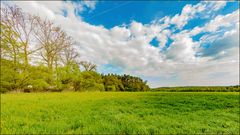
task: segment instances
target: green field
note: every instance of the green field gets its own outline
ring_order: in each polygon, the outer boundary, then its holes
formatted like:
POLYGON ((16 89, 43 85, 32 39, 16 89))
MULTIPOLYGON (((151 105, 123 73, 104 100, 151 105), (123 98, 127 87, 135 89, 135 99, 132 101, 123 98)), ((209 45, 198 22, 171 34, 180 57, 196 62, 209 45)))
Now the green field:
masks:
POLYGON ((146 92, 92 92, 76 93, 65 92, 61 93, 37 93, 3 94, 1 96, 1 134, 10 133, 100 133, 124 134, 139 133, 144 134, 159 133, 163 134, 172 133, 172 134, 179 133, 216 133, 239 134, 239 93, 235 92, 222 93, 216 92, 212 93, 188 92, 190 93, 146 92))

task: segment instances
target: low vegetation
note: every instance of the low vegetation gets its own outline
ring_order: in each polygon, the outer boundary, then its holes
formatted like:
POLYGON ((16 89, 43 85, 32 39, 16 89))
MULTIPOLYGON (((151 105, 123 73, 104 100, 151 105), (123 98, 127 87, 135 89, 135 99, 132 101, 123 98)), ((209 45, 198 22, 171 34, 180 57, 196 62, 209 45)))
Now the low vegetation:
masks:
POLYGON ((65 133, 104 134, 187 134, 198 134, 202 133, 207 134, 239 134, 239 93, 235 92, 222 93, 218 92, 213 93, 203 92, 205 93, 197 92, 180 93, 176 92, 172 93, 164 92, 165 93, 157 92, 86 92, 82 93, 74 92, 64 92, 60 93, 33 93, 1 94, 1 134, 17 133, 24 134, 40 134, 54 133, 56 134, 65 133))

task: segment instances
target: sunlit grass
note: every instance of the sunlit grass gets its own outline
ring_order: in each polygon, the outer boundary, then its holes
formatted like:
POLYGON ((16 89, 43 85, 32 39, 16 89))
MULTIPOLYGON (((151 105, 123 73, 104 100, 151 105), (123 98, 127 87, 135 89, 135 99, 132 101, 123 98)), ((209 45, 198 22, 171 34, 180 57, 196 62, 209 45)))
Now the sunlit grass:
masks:
POLYGON ((214 93, 206 93, 195 92, 190 93, 150 92, 92 92, 79 93, 75 92, 66 92, 64 93, 53 93, 5 94, 1 95, 1 132, 4 133, 100 133, 110 133, 114 134, 118 133, 143 133, 141 134, 159 133, 163 134, 170 133, 216 133, 239 134, 239 93, 235 92, 222 93, 218 92, 214 93))

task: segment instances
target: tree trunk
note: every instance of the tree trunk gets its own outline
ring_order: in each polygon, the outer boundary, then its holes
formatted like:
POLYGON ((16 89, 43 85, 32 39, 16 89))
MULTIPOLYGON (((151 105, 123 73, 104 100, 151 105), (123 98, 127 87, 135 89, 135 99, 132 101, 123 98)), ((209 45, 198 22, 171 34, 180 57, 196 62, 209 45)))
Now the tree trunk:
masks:
MULTIPOLYGON (((28 58, 27 45, 24 45, 24 58, 25 66, 28 66, 28 58)), ((27 43, 26 42, 26 44, 27 44, 27 43)))

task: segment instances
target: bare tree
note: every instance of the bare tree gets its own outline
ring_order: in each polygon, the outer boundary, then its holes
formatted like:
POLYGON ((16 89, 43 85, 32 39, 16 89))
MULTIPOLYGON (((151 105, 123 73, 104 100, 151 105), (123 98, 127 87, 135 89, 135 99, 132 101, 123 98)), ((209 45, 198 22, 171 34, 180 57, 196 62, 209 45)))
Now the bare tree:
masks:
POLYGON ((22 10, 16 6, 6 6, 5 8, 1 8, 1 16, 7 25, 8 26, 10 26, 12 30, 16 33, 17 33, 18 37, 17 41, 21 44, 21 50, 23 53, 24 62, 27 66, 29 63, 29 55, 39 50, 39 48, 32 50, 29 49, 30 40, 33 38, 33 31, 36 25, 35 20, 36 22, 36 16, 33 16, 29 14, 22 12, 22 10))
POLYGON ((61 62, 65 65, 69 64, 73 62, 77 62, 77 59, 75 58, 79 57, 79 53, 77 52, 75 48, 73 48, 74 43, 75 43, 72 38, 69 37, 69 38, 66 43, 68 45, 64 48, 63 49, 63 50, 60 56, 61 62))
POLYGON ((69 42, 71 38, 63 31, 58 27, 54 26, 54 25, 52 22, 45 19, 46 20, 41 20, 39 16, 37 19, 37 24, 38 28, 35 31, 35 36, 39 43, 42 49, 40 53, 40 54, 45 62, 46 62, 49 69, 52 71, 54 62, 57 63, 59 62, 61 52, 69 46, 69 42))
POLYGON ((97 67, 96 65, 90 62, 85 61, 81 61, 80 63, 81 67, 82 65, 84 69, 86 71, 96 71, 97 67))

